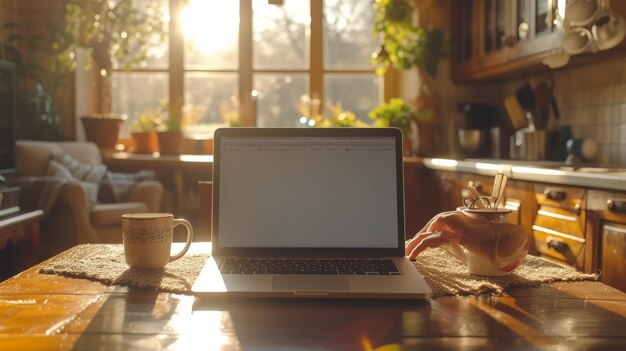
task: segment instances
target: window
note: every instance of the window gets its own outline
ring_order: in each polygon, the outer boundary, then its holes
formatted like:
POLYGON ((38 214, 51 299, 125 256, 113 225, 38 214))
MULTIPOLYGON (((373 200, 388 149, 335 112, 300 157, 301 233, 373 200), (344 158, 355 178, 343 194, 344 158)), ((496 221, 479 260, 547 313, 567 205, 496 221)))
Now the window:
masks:
POLYGON ((359 119, 369 123, 368 112, 382 100, 382 79, 376 76, 369 62, 370 55, 378 45, 378 39, 372 36, 373 10, 369 1, 355 0, 242 0, 238 1, 176 0, 144 0, 161 6, 164 18, 169 22, 169 40, 164 43, 155 43, 146 62, 130 71, 116 70, 112 73, 112 111, 129 116, 122 133, 128 133, 128 126, 143 111, 156 109, 160 101, 168 101, 173 118, 182 118, 186 134, 208 133, 218 124, 228 123, 250 126, 275 127, 291 127, 297 125, 300 115, 298 108, 301 96, 306 95, 320 99, 322 108, 340 104, 342 108, 354 112, 359 119))

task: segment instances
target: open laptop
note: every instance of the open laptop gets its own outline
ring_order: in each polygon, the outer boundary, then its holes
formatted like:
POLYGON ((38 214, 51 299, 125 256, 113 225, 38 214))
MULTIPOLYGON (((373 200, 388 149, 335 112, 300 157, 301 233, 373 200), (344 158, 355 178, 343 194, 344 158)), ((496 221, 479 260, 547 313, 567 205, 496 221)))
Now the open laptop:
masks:
POLYGON ((214 133, 212 255, 191 289, 197 296, 228 297, 323 297, 346 298, 428 298, 432 291, 404 254, 404 228, 402 134, 397 128, 223 128, 214 133))

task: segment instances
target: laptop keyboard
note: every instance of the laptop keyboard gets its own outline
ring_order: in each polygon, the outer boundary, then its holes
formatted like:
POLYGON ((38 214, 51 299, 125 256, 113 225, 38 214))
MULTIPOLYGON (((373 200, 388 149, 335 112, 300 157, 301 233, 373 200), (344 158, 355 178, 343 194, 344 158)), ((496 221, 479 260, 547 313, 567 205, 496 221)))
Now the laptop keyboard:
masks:
POLYGON ((391 259, 305 259, 283 258, 229 258, 224 260, 220 268, 221 274, 290 274, 313 275, 399 275, 401 274, 391 259))

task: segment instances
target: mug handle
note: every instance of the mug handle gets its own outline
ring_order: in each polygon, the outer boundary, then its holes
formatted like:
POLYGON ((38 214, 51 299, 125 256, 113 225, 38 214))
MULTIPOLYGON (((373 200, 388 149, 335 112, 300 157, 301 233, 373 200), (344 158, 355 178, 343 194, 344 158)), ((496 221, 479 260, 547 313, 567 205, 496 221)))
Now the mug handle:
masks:
POLYGON ((176 227, 178 225, 183 225, 186 227, 187 231, 187 238, 186 243, 183 249, 177 254, 173 256, 170 256, 169 261, 170 262, 174 261, 182 257, 188 250, 191 244, 193 237, 193 229, 191 223, 184 219, 173 219, 173 227, 176 227))

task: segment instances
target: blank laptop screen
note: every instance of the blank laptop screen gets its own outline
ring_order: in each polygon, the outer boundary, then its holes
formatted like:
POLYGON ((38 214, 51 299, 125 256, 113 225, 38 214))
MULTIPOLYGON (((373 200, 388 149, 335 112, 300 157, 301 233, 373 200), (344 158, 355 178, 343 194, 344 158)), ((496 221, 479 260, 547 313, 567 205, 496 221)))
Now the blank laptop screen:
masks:
POLYGON ((398 244, 398 198, 396 161, 395 140, 390 137, 231 137, 223 136, 220 143, 219 190, 219 242, 221 247, 312 248, 395 248, 398 244))

